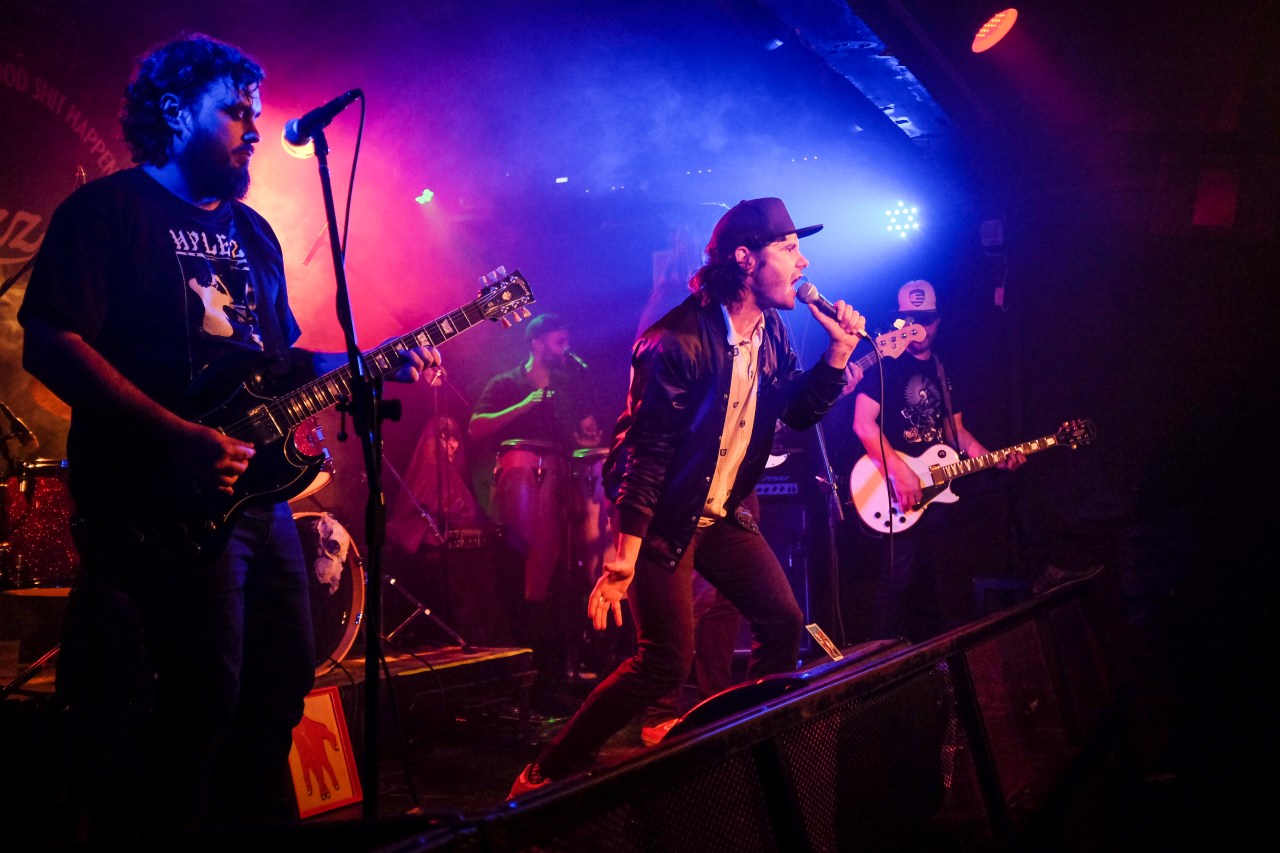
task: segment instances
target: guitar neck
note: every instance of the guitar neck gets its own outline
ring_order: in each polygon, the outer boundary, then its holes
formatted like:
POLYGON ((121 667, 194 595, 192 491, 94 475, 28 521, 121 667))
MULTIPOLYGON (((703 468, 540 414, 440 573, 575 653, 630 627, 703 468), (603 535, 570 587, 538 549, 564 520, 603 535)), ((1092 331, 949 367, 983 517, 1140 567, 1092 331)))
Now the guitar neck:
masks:
MULTIPOLYGON (((481 322, 486 317, 478 302, 472 302, 403 336, 393 339, 373 350, 362 354, 362 360, 369 373, 377 377, 383 377, 399 368, 401 361, 396 351, 421 346, 436 346, 481 322)), ((270 407, 277 422, 291 429, 316 414, 351 398, 352 378, 350 365, 346 365, 307 383, 295 390, 272 401, 270 407)))
POLYGON ((865 372, 876 363, 878 356, 874 351, 855 360, 851 360, 848 366, 855 367, 865 372))
POLYGON ((940 485, 962 476, 984 470, 998 464, 1014 452, 1020 452, 1027 456, 1059 445, 1059 441, 1056 434, 1032 440, 975 457, 965 459, 931 470, 931 474, 935 484, 940 485))

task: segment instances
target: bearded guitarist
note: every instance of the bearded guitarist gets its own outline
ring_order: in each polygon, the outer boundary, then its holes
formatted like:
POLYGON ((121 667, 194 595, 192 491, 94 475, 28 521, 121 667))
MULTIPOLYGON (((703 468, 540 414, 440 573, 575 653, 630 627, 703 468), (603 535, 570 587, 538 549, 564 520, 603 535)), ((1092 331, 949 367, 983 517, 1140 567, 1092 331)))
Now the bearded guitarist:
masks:
MULTIPOLYGON (((345 365, 346 356, 295 349, 300 332, 288 303, 281 246, 264 218, 240 201, 249 189, 249 165, 259 136, 261 66, 235 47, 203 36, 189 36, 160 46, 141 59, 126 92, 120 123, 137 166, 90 182, 71 195, 53 215, 18 318, 25 329, 24 366, 72 407, 68 452, 78 519, 75 535, 83 569, 67 605, 56 685, 75 722, 76 778, 86 781, 69 824, 85 827, 91 840, 201 828, 215 816, 220 826, 270 821, 296 813, 286 771, 292 729, 300 720, 315 668, 307 568, 288 504, 271 500, 240 512, 217 547, 196 554, 162 546, 138 524, 139 515, 164 516, 176 501, 156 484, 167 476, 207 495, 232 494, 265 460, 266 442, 195 422, 175 413, 188 385, 211 373, 220 360, 246 354, 304 380, 345 365)), ((388 378, 411 382, 440 363, 434 346, 408 346, 385 357, 388 378)))
MULTIPOLYGON (((892 489, 894 506, 911 509, 920 504, 924 496, 921 479, 898 454, 914 457, 937 444, 947 444, 968 458, 988 454, 987 448, 964 427, 961 411, 934 350, 941 321, 933 285, 922 279, 903 284, 898 293, 898 314, 904 321, 925 328, 924 338, 911 341, 903 357, 883 361, 884 386, 882 391, 879 371, 869 369, 856 391, 853 428, 868 456, 892 489)), ((889 520, 878 543, 880 572, 875 619, 877 637, 907 636, 918 641, 943 628, 933 597, 933 573, 942 567, 931 565, 929 545, 946 526, 948 507, 940 506, 923 515, 909 530, 896 531, 889 520)), ((1025 455, 1015 450, 1004 457, 996 467, 1012 470, 1025 462, 1025 455)))

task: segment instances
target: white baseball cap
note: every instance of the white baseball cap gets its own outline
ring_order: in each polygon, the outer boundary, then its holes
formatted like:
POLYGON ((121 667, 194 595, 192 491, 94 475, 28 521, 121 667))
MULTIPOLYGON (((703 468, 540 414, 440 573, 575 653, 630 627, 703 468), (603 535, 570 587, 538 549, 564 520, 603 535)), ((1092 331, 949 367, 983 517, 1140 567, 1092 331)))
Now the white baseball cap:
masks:
POLYGON ((938 313, 936 295, 933 287, 928 281, 920 279, 907 282, 898 290, 898 311, 914 315, 938 313))

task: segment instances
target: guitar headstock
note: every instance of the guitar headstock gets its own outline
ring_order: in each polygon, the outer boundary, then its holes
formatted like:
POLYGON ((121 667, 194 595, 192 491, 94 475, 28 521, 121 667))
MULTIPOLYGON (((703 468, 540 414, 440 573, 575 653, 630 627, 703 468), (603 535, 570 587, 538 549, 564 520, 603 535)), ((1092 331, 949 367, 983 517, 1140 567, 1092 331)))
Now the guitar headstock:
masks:
POLYGON ((1096 436, 1096 429, 1092 421, 1087 419, 1077 419, 1064 422, 1055 435, 1058 444, 1065 445, 1074 450, 1093 441, 1096 436))
POLYGON ((481 286, 476 303, 485 319, 500 321, 504 327, 510 327, 513 321, 518 322, 531 315, 526 305, 535 301, 528 282, 518 270, 508 274, 503 266, 498 268, 479 278, 481 286))
POLYGON ((875 337, 874 344, 882 357, 894 358, 901 354, 909 344, 915 341, 924 341, 926 333, 924 327, 918 324, 913 324, 875 337))

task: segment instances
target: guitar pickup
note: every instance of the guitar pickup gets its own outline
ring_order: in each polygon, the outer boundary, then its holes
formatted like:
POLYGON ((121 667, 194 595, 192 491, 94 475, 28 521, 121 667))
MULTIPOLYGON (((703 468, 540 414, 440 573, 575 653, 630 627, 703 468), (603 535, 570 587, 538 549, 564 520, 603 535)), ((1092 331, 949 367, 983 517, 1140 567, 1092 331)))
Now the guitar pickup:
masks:
POLYGON ((253 437, 254 443, 270 444, 283 438, 286 432, 276 421, 266 406, 259 406, 247 412, 247 417, 253 437))

